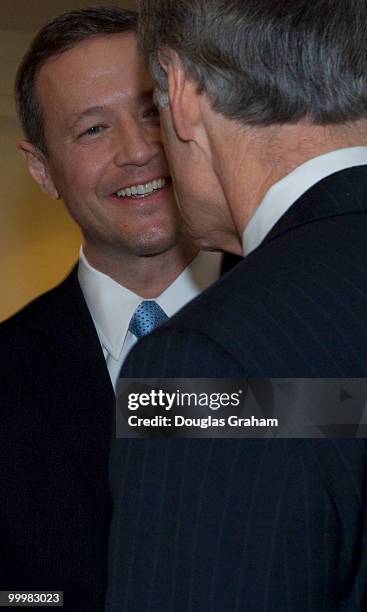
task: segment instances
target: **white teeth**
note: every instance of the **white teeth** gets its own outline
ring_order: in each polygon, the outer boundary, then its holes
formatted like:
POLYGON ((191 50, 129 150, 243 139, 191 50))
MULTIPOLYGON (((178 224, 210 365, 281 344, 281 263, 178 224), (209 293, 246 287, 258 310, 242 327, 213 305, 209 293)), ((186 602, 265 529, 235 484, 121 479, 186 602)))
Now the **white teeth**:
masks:
POLYGON ((166 179, 161 178, 145 184, 145 185, 139 184, 141 185, 132 186, 121 190, 117 192, 117 196, 122 197, 139 196, 143 196, 149 194, 158 189, 163 188, 166 184, 166 179))

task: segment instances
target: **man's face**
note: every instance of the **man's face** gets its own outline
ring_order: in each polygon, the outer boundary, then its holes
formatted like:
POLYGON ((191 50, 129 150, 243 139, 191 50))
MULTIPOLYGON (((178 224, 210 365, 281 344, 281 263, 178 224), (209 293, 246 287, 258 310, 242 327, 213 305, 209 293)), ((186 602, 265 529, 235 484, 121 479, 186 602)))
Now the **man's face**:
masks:
POLYGON ((172 190, 167 163, 163 152, 158 114, 152 102, 153 84, 137 52, 136 39, 133 32, 93 38, 82 42, 75 47, 50 60, 41 68, 37 82, 37 92, 43 113, 45 134, 48 150, 45 166, 48 179, 42 186, 49 194, 63 198, 69 211, 81 228, 86 239, 87 249, 118 249, 137 256, 152 255, 167 251, 177 243, 180 222, 172 190))
MULTIPOLYGON (((179 209, 190 237, 203 249, 229 251, 241 254, 241 246, 238 240, 238 236, 223 187, 218 177, 215 166, 218 162, 218 158, 207 145, 207 140, 204 126, 198 122, 190 124, 190 102, 188 95, 175 117, 172 105, 161 109, 161 122, 162 132, 179 209)), ((205 102, 204 114, 207 118, 212 112, 209 103, 205 102)), ((194 97, 198 98, 197 88, 194 84, 194 97)))

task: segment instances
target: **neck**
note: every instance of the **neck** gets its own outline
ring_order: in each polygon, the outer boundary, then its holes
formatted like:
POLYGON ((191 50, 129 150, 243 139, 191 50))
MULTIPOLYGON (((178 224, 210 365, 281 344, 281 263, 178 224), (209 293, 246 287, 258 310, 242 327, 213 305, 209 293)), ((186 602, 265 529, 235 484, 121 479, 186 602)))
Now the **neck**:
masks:
POLYGON ((198 252, 198 248, 186 238, 172 248, 160 253, 148 256, 141 256, 119 251, 113 248, 98 246, 87 241, 83 247, 84 253, 88 261, 94 268, 110 277, 118 283, 145 299, 152 299, 157 297, 174 282, 181 273, 191 262, 198 252))
POLYGON ((232 134, 226 128, 226 137, 224 131, 218 138, 214 155, 218 160, 217 173, 230 207, 238 235, 241 236, 246 227, 270 188, 300 165, 318 156, 343 148, 355 146, 366 146, 367 138, 367 120, 341 126, 316 126, 306 123, 258 128, 250 127, 240 128, 232 122, 232 134), (236 158, 230 155, 231 150, 236 150, 236 158), (231 147, 227 146, 230 138, 231 147))

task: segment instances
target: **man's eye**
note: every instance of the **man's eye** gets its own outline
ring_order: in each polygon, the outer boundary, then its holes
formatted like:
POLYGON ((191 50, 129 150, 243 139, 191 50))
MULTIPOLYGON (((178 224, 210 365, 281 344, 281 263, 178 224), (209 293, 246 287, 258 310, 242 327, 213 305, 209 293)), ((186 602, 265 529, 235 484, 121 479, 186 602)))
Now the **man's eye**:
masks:
POLYGON ((104 127, 100 125, 96 125, 98 126, 93 126, 89 128, 84 132, 83 132, 82 136, 85 135, 96 135, 103 131, 104 127))

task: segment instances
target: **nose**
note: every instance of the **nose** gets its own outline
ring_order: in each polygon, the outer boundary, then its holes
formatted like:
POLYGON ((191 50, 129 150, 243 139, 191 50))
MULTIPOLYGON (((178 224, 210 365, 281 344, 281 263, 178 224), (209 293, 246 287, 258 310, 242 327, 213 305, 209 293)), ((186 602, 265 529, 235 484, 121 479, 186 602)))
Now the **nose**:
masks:
POLYGON ((135 121, 127 122, 125 121, 116 134, 115 153, 114 161, 117 166, 125 166, 130 165, 139 167, 147 165, 162 149, 162 145, 160 141, 160 130, 147 129, 147 127, 135 121))

